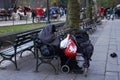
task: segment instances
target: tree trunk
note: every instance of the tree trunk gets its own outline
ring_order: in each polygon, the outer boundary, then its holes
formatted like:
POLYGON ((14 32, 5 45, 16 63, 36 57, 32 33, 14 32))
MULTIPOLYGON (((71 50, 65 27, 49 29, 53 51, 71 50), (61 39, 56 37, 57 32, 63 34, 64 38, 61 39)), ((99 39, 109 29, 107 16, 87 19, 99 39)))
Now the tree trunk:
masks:
POLYGON ((92 19, 92 5, 93 1, 92 0, 88 0, 87 12, 86 16, 87 14, 87 19, 88 17, 91 21, 92 19))
POLYGON ((66 24, 70 26, 70 28, 73 32, 74 34, 74 30, 79 28, 80 18, 80 2, 79 4, 78 0, 68 0, 67 9, 67 15, 66 24))

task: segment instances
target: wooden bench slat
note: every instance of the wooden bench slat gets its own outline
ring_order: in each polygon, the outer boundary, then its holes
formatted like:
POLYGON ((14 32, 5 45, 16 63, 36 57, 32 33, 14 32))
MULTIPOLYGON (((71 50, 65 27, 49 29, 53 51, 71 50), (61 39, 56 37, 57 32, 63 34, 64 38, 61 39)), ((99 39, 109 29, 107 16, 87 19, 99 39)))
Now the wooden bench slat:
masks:
MULTIPOLYGON (((13 55, 15 52, 13 47, 9 47, 9 48, 4 49, 0 51, 0 54, 9 55, 13 55)), ((28 48, 28 47, 32 47, 33 45, 33 41, 30 42, 20 46, 18 46, 16 50, 17 50, 17 53, 28 48)))

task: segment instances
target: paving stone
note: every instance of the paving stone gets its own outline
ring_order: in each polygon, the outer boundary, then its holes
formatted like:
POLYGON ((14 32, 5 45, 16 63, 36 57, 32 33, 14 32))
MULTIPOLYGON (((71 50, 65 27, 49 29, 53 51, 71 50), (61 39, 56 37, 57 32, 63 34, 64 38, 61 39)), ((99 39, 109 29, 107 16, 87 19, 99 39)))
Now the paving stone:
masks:
POLYGON ((120 65, 120 50, 118 50, 117 52, 116 50, 117 58, 118 65, 120 65))
POLYGON ((115 42, 117 43, 117 50, 119 50, 120 52, 120 41, 115 42))
POLYGON ((107 62, 106 72, 107 71, 119 72, 120 70, 120 66, 112 63, 111 62, 107 62))
POLYGON ((46 73, 41 73, 43 74, 35 73, 31 73, 21 72, 23 73, 17 73, 12 75, 11 74, 9 78, 11 78, 8 80, 43 80, 49 75, 46 73))
POLYGON ((107 53, 105 52, 94 52, 92 58, 91 57, 92 61, 106 61, 106 59, 107 53))
POLYGON ((116 39, 114 40, 115 39, 110 39, 110 45, 117 45, 117 43, 116 39))
POLYGON ((118 73, 119 72, 106 72, 105 76, 106 74, 105 79, 106 80, 119 80, 118 73))
POLYGON ((109 50, 117 50, 117 45, 110 45, 109 48, 109 50))
POLYGON ((89 64, 91 64, 89 70, 89 74, 93 74, 104 75, 105 71, 105 66, 106 62, 104 61, 105 62, 101 61, 93 61, 89 64))
POLYGON ((96 45, 95 44, 94 49, 95 54, 97 52, 101 52, 101 55, 103 51, 103 56, 105 52, 106 54, 108 50, 108 45, 96 45))
POLYGON ((109 63, 114 65, 118 65, 118 57, 114 58, 113 58, 109 55, 113 53, 109 53, 108 56, 107 62, 109 62, 109 63))
POLYGON ((108 62, 109 62, 113 64, 120 65, 120 53, 119 55, 120 51, 120 50, 115 50, 117 51, 111 50, 109 50, 108 54, 109 52, 108 57, 108 62), (109 55, 113 53, 114 51, 117 55, 117 57, 113 58, 109 55))
POLYGON ((118 50, 109 49, 108 51, 108 55, 109 55, 114 52, 117 53, 118 50))
POLYGON ((108 45, 109 44, 109 40, 103 40, 103 37, 102 39, 98 40, 100 39, 97 40, 96 45, 108 45))
POLYGON ((74 80, 104 80, 104 75, 92 74, 88 74, 88 76, 86 77, 82 75, 77 75, 76 79, 74 80))
POLYGON ((63 73, 62 73, 58 75, 51 75, 51 74, 44 80, 75 80, 76 76, 76 74, 72 73, 67 74, 63 73))
POLYGON ((10 72, 6 70, 0 70, 0 80, 9 80, 10 79, 10 75, 14 74, 13 73, 11 70, 10 72))

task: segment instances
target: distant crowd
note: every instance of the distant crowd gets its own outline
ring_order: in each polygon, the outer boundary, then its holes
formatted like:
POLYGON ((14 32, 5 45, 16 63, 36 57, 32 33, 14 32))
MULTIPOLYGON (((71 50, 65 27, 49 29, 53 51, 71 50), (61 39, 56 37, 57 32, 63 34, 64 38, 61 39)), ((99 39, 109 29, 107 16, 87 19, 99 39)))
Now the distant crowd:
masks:
MULTIPOLYGON (((38 17, 43 20, 46 20, 47 16, 47 10, 48 9, 39 7, 37 8, 30 8, 26 6, 22 7, 23 6, 17 6, 13 8, 11 8, 7 10, 3 8, 0 8, 0 18, 5 18, 5 20, 11 19, 18 20, 22 20, 28 18, 26 19, 30 19, 33 18, 33 19, 37 17, 38 19, 38 17)), ((49 9, 50 18, 53 19, 55 19, 62 16, 66 14, 66 8, 64 8, 56 6, 51 6, 49 9)))
POLYGON ((103 18, 105 18, 109 20, 110 19, 114 20, 112 19, 116 18, 119 19, 120 17, 120 7, 109 7, 105 8, 103 7, 99 7, 98 10, 98 15, 102 17, 103 18))

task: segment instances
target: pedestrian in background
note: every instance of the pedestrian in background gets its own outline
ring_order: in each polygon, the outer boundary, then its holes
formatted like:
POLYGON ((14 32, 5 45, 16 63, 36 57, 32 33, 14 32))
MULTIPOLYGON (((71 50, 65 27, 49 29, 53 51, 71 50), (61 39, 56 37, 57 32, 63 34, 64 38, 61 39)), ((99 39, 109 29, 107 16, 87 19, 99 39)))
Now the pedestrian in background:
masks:
POLYGON ((31 10, 32 16, 31 14, 32 20, 32 21, 34 24, 34 20, 36 16, 35 10, 33 9, 31 10))
POLYGON ((114 10, 111 6, 110 11, 110 19, 112 19, 113 21, 114 17, 114 10))

